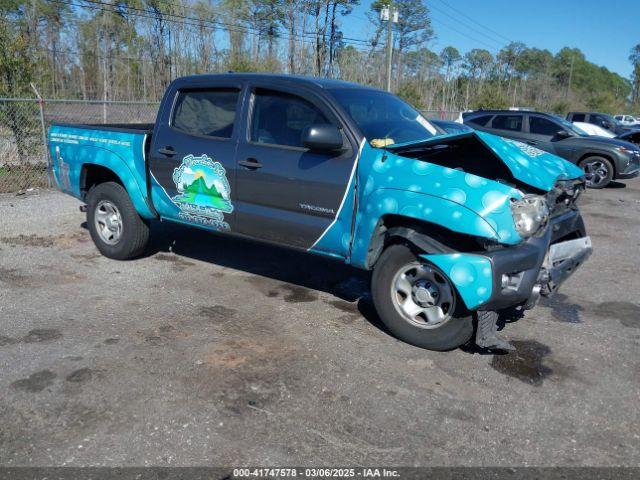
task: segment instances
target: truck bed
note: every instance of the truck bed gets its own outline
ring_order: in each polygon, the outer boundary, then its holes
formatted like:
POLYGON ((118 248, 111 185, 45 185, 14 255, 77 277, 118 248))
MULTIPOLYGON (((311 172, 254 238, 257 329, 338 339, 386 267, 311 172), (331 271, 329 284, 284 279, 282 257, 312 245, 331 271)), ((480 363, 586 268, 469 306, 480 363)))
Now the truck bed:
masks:
POLYGON ((77 197, 83 199, 89 185, 86 184, 87 172, 100 168, 113 172, 122 182, 130 196, 139 214, 147 218, 154 217, 153 213, 147 202, 148 190, 146 155, 149 139, 153 131, 154 124, 133 123, 91 124, 69 124, 53 123, 49 130, 49 143, 53 177, 61 190, 77 197))

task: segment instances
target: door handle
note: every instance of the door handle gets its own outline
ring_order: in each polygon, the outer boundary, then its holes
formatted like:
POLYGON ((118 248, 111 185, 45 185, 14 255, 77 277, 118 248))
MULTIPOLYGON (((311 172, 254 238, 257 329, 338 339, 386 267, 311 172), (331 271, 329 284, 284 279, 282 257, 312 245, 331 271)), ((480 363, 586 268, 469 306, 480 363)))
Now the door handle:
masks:
POLYGON ((253 158, 247 158, 246 160, 242 160, 238 162, 238 164, 250 170, 254 170, 258 169, 262 167, 262 165, 257 159, 253 158))
POLYGON ((176 151, 171 146, 167 146, 158 149, 158 153, 159 153, 166 156, 172 156, 176 154, 176 151))
POLYGON ((526 141, 526 143, 533 146, 534 145, 538 145, 538 142, 537 141, 529 140, 530 141, 526 141))

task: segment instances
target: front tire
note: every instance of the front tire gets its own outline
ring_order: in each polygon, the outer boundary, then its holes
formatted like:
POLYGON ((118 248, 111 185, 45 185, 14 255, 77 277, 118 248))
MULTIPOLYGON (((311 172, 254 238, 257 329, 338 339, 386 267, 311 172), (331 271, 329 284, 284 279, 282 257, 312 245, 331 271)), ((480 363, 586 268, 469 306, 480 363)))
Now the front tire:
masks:
POLYGON ((87 224, 92 238, 99 251, 106 257, 119 260, 133 259, 143 253, 148 243, 149 235, 149 227, 148 222, 139 216, 127 192, 122 185, 115 182, 106 182, 93 187, 87 195, 87 224))
POLYGON ((418 259, 409 248, 403 245, 393 245, 384 250, 375 266, 372 279, 372 294, 374 305, 382 321, 396 337, 410 344, 431 350, 442 351, 454 349, 468 342, 473 334, 473 325, 471 315, 464 307, 449 279, 436 267, 418 259))
POLYGON ((597 189, 605 188, 612 181, 614 174, 614 168, 611 162, 606 158, 598 156, 593 156, 585 159, 580 162, 580 166, 585 173, 586 183, 587 187, 597 189))

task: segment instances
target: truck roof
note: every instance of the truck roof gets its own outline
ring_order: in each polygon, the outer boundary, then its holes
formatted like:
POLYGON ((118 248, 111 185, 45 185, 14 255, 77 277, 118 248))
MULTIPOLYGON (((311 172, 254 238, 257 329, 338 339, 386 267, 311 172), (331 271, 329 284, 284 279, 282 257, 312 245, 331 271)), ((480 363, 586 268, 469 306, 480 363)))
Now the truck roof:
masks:
POLYGON ((212 81, 232 78, 238 80, 276 80, 280 82, 290 83, 301 83, 327 89, 338 88, 348 88, 359 89, 380 90, 375 88, 345 81, 332 79, 298 75, 263 73, 236 73, 230 72, 221 74, 205 74, 191 75, 177 78, 174 82, 180 85, 186 84, 187 86, 193 79, 204 80, 210 79, 212 81))

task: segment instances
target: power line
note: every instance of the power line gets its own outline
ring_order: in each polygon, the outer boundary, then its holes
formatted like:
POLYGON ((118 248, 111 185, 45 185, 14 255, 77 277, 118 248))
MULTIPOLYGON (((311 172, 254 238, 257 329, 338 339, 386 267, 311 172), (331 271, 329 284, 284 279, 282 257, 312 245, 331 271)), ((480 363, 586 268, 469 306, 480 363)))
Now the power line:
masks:
POLYGON ((484 32, 476 28, 469 24, 462 21, 458 18, 439 8, 431 4, 430 8, 451 19, 463 26, 475 32, 483 37, 487 40, 494 43, 498 44, 502 46, 504 43, 504 41, 489 37, 486 32, 484 32))
POLYGON ((497 36, 497 37, 501 38, 505 41, 510 43, 514 40, 512 40, 498 32, 482 24, 476 20, 466 14, 460 10, 452 6, 444 0, 437 0, 441 3, 452 10, 456 12, 460 15, 466 18, 472 22, 476 24, 497 36))
POLYGON ((432 20, 437 21, 441 25, 473 41, 481 44, 485 46, 492 51, 496 52, 500 49, 494 45, 488 43, 484 41, 474 37, 465 32, 458 29, 444 22, 440 19, 432 16, 432 20))
MULTIPOLYGON (((253 27, 234 24, 212 19, 206 19, 173 13, 150 10, 129 6, 125 6, 119 7, 110 3, 98 0, 83 0, 84 2, 105 7, 101 9, 102 11, 118 12, 125 10, 129 11, 129 15, 158 20, 158 14, 162 15, 164 21, 169 21, 167 17, 171 17, 198 23, 197 24, 181 22, 175 22, 195 26, 201 26, 202 22, 214 25, 219 25, 230 31, 242 33, 264 34, 264 31, 253 27), (139 12, 134 14, 132 12, 139 12)), ((359 44, 369 44, 368 40, 349 37, 339 37, 344 43, 359 44)), ((51 2, 61 3, 82 8, 96 8, 89 5, 78 4, 71 1, 51 0, 47 0, 51 2)), ((284 32, 284 38, 295 37, 305 39, 309 39, 309 35, 288 32, 284 32)), ((319 34, 324 38, 331 37, 326 34, 319 34)), ((317 36, 314 32, 313 37, 317 36)), ((175 4, 168 5, 179 6, 175 4)))
MULTIPOLYGON (((196 18, 192 17, 183 17, 185 18, 189 18, 194 20, 205 21, 222 24, 223 25, 231 25, 243 28, 248 28, 260 32, 262 30, 251 27, 230 24, 216 20, 206 20, 199 17, 196 18)), ((179 4, 168 2, 163 2, 164 5, 171 6, 181 9, 199 13, 198 9, 192 6, 179 4)), ((368 44, 369 40, 344 36, 340 39, 368 44)), ((242 19, 246 21, 253 21, 254 17, 237 12, 237 15, 242 19)), ((105 4, 104 2, 97 2, 94 0, 83 0, 93 3, 98 3, 105 4)), ((134 7, 125 6, 124 8, 134 9, 134 7)), ((156 14, 151 10, 146 10, 147 12, 156 14)), ((331 37, 327 34, 324 34, 323 37, 331 37)), ((143 9, 135 9, 137 10, 146 11, 143 9)), ((285 33, 289 35, 290 31, 285 33)), ((166 14, 164 11, 160 13, 166 14)), ((294 36, 299 35, 294 33, 294 36)), ((314 37, 317 34, 313 33, 314 37)), ((105 5, 112 5, 107 3, 105 5)), ((174 15, 173 13, 168 15, 174 15)))

